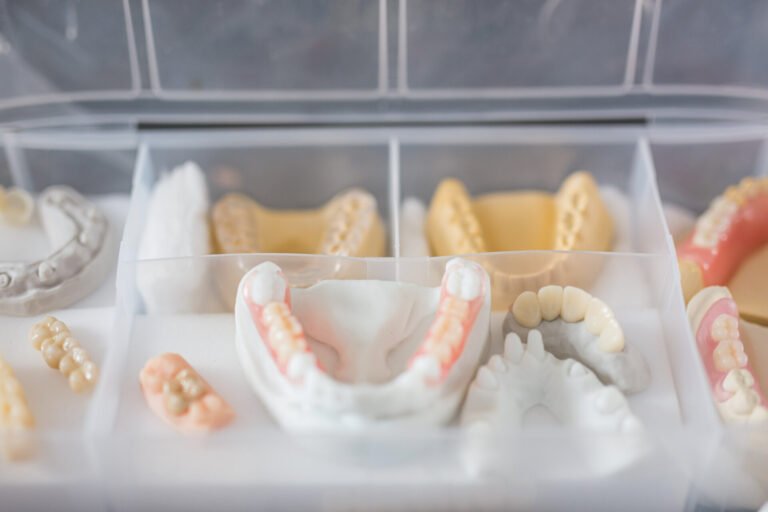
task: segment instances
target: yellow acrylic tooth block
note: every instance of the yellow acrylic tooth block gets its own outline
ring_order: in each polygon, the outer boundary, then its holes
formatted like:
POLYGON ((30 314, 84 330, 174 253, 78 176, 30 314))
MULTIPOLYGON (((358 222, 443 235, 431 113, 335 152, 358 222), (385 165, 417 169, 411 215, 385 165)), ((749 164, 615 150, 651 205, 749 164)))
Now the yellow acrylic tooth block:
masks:
POLYGON ((32 327, 29 337, 33 347, 41 353, 46 363, 53 369, 58 369, 67 378, 69 386, 73 391, 78 392, 86 391, 94 386, 98 378, 98 369, 85 350, 81 348, 79 342, 73 338, 69 329, 64 323, 54 317, 50 316, 32 327))
POLYGON ((2 437, 1 447, 6 459, 15 460, 25 457, 30 451, 28 434, 34 429, 35 420, 28 406, 23 388, 14 373, 11 366, 0 356, 0 433, 2 437))
MULTIPOLYGON (((572 251, 606 251, 611 249, 614 235, 614 223, 601 197, 600 192, 590 173, 581 171, 569 175, 555 195, 534 191, 496 192, 472 198, 459 180, 447 179, 441 182, 434 194, 429 210, 426 224, 431 253, 438 256, 493 252, 543 250, 572 251)), ((487 268, 493 279, 494 299, 508 302, 525 290, 536 290, 548 284, 568 282, 584 287, 594 278, 599 268, 582 268, 568 270, 568 254, 558 253, 546 254, 534 253, 529 257, 522 255, 513 259, 514 265, 504 265, 505 268, 487 268)), ((496 303, 497 308, 509 305, 496 303)))

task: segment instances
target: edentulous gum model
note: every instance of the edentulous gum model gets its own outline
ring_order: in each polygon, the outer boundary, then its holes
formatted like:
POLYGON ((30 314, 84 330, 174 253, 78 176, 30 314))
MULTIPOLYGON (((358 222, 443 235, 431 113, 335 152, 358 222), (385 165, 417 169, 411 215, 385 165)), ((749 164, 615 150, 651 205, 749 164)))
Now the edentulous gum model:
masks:
POLYGON ((455 258, 447 263, 441 286, 433 288, 404 283, 370 280, 326 280, 306 289, 290 288, 279 267, 271 262, 261 263, 244 276, 238 289, 236 308, 237 350, 247 378, 277 421, 288 429, 349 429, 414 424, 444 424, 454 416, 486 346, 490 319, 490 288, 487 273, 475 263, 455 258))

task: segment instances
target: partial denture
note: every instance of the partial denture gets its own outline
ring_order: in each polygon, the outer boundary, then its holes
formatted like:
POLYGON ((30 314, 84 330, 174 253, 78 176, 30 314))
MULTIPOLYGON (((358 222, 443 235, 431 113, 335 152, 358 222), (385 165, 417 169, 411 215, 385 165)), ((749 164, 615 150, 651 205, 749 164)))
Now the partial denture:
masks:
POLYGON ((28 192, 20 188, 13 187, 8 189, 0 186, 0 217, 10 224, 15 225, 20 225, 27 224, 30 220, 34 211, 34 200, 28 192))
POLYGON ((504 324, 504 332, 516 332, 521 337, 525 336, 529 329, 538 329, 542 331, 547 349, 559 358, 573 358, 588 366, 605 382, 614 384, 626 393, 640 391, 650 384, 650 375, 647 365, 637 349, 626 344, 623 330, 608 305, 580 288, 568 286, 547 285, 536 292, 526 291, 519 295, 511 307, 504 324))
POLYGON ((39 208, 44 227, 54 249, 53 253, 45 259, 29 263, 0 263, 0 314, 17 315, 32 315, 64 307, 86 296, 99 286, 109 269, 110 257, 105 246, 108 235, 108 223, 103 213, 79 194, 69 187, 56 186, 45 189, 39 197, 39 208))
POLYGON ((59 370, 67 379, 70 388, 77 393, 93 388, 98 378, 98 369, 87 353, 72 335, 68 327, 62 322, 54 317, 50 316, 34 325, 30 331, 29 338, 34 348, 41 352, 44 360, 50 368, 59 370))
POLYGON ((756 383, 755 375, 749 364, 739 329, 739 310, 727 288, 721 287, 707 287, 698 292, 689 302, 687 310, 689 321, 713 391, 713 396, 724 422, 747 424, 768 422, 768 402, 764 393, 756 383))
POLYGON ((763 278, 767 254, 763 249, 762 260, 763 264, 756 267, 753 278, 746 275, 732 283, 744 262, 768 243, 768 178, 745 178, 739 185, 730 187, 720 196, 713 200, 708 210, 698 218, 693 232, 685 242, 678 247, 678 257, 681 271, 683 288, 686 301, 704 287, 729 285, 743 317, 768 326, 768 303, 763 286, 753 286, 763 278))
POLYGON ((181 355, 173 353, 166 353, 147 361, 139 376, 141 388, 150 409, 159 417, 178 431, 185 434, 203 433, 224 427, 234 419, 234 411, 189 364, 181 355))
POLYGON ((27 403, 23 387, 16 377, 11 366, 0 356, 0 432, 3 438, 2 449, 7 459, 14 460, 25 457, 29 452, 28 434, 34 429, 35 421, 27 403))
MULTIPOLYGON (((307 290, 297 289, 292 291, 312 296, 315 286, 322 300, 339 300, 342 304, 356 296, 375 299, 376 295, 398 297, 409 304, 403 317, 400 304, 383 304, 393 317, 378 315, 380 311, 369 311, 370 324, 382 325, 383 332, 372 333, 364 352, 356 352, 351 340, 326 337, 352 331, 363 337, 366 326, 347 329, 338 317, 319 321, 309 302, 303 305, 314 329, 322 330, 323 341, 339 353, 340 362, 333 373, 324 368, 313 351, 299 317, 292 313, 292 293, 279 267, 270 262, 260 264, 248 273, 241 282, 236 309, 237 347, 246 375, 273 415, 286 427, 297 429, 328 428, 350 428, 408 423, 438 424, 449 420, 457 408, 487 341, 490 315, 488 275, 477 264, 457 259, 448 262, 441 286, 437 289, 380 281, 324 281, 307 290), (354 382, 355 365, 386 367, 385 361, 405 343, 400 337, 410 338, 431 312, 431 321, 420 344, 404 362, 404 367, 377 381, 354 382), (334 286, 337 293, 320 292, 334 286)), ((360 322, 354 316, 348 322, 360 322)))

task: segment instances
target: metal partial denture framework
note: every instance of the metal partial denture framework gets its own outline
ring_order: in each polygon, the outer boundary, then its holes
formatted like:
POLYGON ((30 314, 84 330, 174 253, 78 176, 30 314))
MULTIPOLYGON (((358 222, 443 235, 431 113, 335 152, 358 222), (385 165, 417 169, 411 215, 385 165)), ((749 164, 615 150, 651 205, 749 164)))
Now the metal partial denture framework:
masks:
POLYGON ((59 370, 67 379, 70 388, 74 391, 79 393, 91 389, 95 384, 98 378, 98 369, 86 351, 81 347, 79 342, 73 337, 68 327, 62 322, 54 317, 50 316, 31 327, 29 338, 34 348, 40 352, 45 362, 50 368, 59 370))
POLYGON ((100 284, 109 269, 108 255, 105 247, 108 234, 108 223, 104 214, 82 196, 69 187, 53 186, 43 191, 39 198, 39 208, 45 230, 55 250, 51 255, 42 260, 29 263, 0 263, 0 314, 19 315, 27 316, 67 306, 90 293, 100 284))

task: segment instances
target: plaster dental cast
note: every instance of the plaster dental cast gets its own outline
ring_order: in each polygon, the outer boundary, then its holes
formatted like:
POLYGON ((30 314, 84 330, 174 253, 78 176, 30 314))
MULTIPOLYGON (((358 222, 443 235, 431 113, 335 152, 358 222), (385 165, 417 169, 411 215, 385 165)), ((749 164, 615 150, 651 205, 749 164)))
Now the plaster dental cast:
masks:
POLYGON ((410 425, 437 425, 446 423, 454 417, 472 377, 485 352, 489 333, 490 307, 490 285, 487 273, 477 264, 459 258, 447 262, 440 287, 427 287, 407 283, 371 280, 326 280, 304 289, 290 287, 281 269, 270 261, 258 265, 244 276, 239 286, 235 311, 237 349, 246 377, 278 423, 290 430, 350 430, 410 425))
POLYGON ((88 295, 100 285, 109 270, 110 258, 106 245, 108 234, 108 223, 104 213, 71 188, 62 186, 54 186, 43 190, 38 199, 38 207, 44 228, 53 250, 49 256, 39 261, 0 263, 0 314, 26 316, 33 315, 67 306, 88 295))

